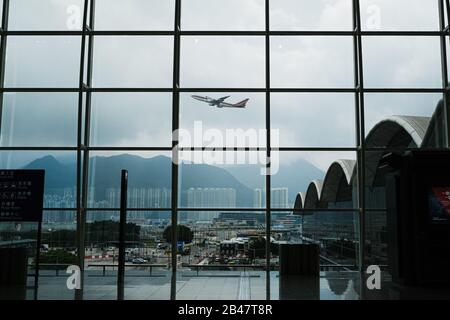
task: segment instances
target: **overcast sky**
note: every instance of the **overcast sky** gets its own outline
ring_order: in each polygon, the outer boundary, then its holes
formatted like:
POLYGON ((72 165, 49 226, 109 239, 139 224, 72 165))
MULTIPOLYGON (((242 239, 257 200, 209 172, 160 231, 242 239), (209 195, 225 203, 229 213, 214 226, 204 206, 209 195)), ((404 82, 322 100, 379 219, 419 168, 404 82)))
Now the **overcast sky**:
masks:
MULTIPOLYGON (((272 129, 280 129, 280 145, 292 147, 347 147, 355 145, 355 108, 353 94, 272 94, 272 129)), ((262 88, 265 84, 265 37, 201 37, 185 36, 181 44, 181 70, 180 79, 182 87, 247 87, 262 88)), ((170 146, 172 97, 170 93, 101 93, 93 95, 91 145, 108 146, 170 146)), ((353 87, 353 37, 271 37, 271 85, 276 88, 314 87, 349 88, 353 87)), ((94 43, 93 85, 99 87, 172 87, 173 37, 97 37, 94 43)), ((2 146, 76 146, 77 93, 7 93, 4 101, 1 142, 2 146)), ((363 39, 365 87, 441 87, 439 38, 409 37, 370 37, 363 39)), ((80 37, 12 37, 8 38, 5 87, 78 87, 80 48, 80 37)), ((182 0, 182 29, 187 30, 264 30, 264 0, 182 0)), ((351 30, 351 0, 271 0, 271 17, 272 30, 351 30)), ((262 129, 265 125, 265 95, 254 93, 244 94, 208 93, 215 98, 230 95, 229 102, 237 102, 250 97, 247 110, 216 109, 192 99, 189 94, 182 94, 180 102, 180 127, 193 131, 194 121, 202 121, 204 129, 262 129)), ((171 30, 173 25, 174 0, 96 0, 96 26, 97 30, 171 30)), ((396 30, 438 30, 437 0, 361 0, 363 29, 396 30)), ((68 25, 76 30, 76 6, 81 6, 82 0, 11 0, 9 30, 67 30, 68 25)), ((431 116, 440 97, 435 94, 366 94, 366 130, 370 130, 375 123, 390 115, 410 115, 431 116)), ((324 170, 340 154, 320 155, 312 153, 305 157, 324 170)), ((300 155, 281 157, 286 161, 292 161, 300 155)), ((8 158, 9 165, 19 165, 20 161, 8 158)))

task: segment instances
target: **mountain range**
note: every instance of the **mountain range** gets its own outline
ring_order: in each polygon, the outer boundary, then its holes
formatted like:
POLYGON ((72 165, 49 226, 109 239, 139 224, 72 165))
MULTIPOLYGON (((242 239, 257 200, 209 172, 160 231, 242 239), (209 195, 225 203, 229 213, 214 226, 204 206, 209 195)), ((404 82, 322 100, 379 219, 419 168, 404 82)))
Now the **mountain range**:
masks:
MULTIPOLYGON (((135 155, 123 154, 109 157, 98 156, 92 157, 89 164, 90 172, 89 185, 95 188, 95 200, 101 200, 105 198, 107 188, 120 188, 121 169, 129 169, 129 188, 164 188, 171 189, 171 178, 172 162, 170 158, 163 156, 158 156, 151 158, 145 158, 135 155)), ((186 193, 189 188, 232 188, 236 190, 236 206, 241 207, 253 207, 253 188, 264 188, 264 176, 259 175, 260 166, 242 165, 219 167, 210 165, 182 163, 179 168, 180 201, 182 206, 186 205, 187 201, 186 193)), ((49 155, 35 160, 26 165, 23 169, 46 169, 45 183, 47 192, 57 192, 64 188, 73 188, 76 184, 76 166, 49 155)), ((271 179, 273 187, 288 187, 290 200, 294 199, 297 192, 306 190, 308 184, 312 179, 323 178, 324 173, 305 160, 301 160, 288 166, 281 167, 279 173, 271 179)))

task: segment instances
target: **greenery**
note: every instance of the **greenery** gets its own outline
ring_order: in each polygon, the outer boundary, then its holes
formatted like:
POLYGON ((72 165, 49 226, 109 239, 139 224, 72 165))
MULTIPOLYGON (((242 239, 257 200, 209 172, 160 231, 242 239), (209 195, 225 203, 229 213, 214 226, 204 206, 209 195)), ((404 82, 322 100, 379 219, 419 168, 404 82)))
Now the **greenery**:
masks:
MULTIPOLYGON (((86 245, 99 243, 105 245, 109 242, 118 242, 119 236, 119 222, 113 221, 98 221, 91 223, 87 223, 85 231, 86 233, 86 245)), ((44 230, 42 232, 42 244, 47 244, 51 247, 74 248, 76 247, 76 230, 44 230)), ((125 241, 134 241, 139 242, 141 238, 140 235, 141 227, 133 223, 126 223, 126 230, 125 241)), ((25 239, 36 239, 36 231, 28 231, 26 232, 16 232, 10 234, 11 239, 16 239, 20 238, 25 239)))
MULTIPOLYGON (((191 243, 194 237, 194 233, 189 227, 182 225, 178 225, 177 228, 177 237, 178 241, 182 241, 186 244, 191 243)), ((172 237, 172 226, 168 226, 164 231, 163 234, 163 238, 167 241, 165 242, 171 243, 172 237)))
MULTIPOLYGON (((266 240, 262 237, 258 237, 258 238, 251 240, 249 244, 249 250, 248 255, 250 259, 261 258, 265 258, 266 254, 266 240)), ((274 243, 270 243, 270 252, 275 255, 279 254, 278 253, 278 244, 274 243)))
POLYGON ((76 264, 77 262, 77 256, 71 253, 61 249, 57 249, 42 253, 41 252, 40 259, 40 263, 45 264, 76 264))
MULTIPOLYGON (((119 222, 113 221, 107 220, 109 221, 96 221, 92 223, 88 223, 86 226, 86 238, 88 243, 98 243, 117 242, 119 238, 119 222)), ((127 223, 126 226, 125 237, 125 241, 140 241, 140 231, 141 227, 133 223, 127 223)))

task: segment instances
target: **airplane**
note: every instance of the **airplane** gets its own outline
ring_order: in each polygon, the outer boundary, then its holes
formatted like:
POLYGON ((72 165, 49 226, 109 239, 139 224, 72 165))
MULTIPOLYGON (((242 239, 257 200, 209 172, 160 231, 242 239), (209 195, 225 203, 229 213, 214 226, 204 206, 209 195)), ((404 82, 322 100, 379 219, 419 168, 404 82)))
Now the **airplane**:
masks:
POLYGON ((215 106, 218 108, 225 108, 223 107, 230 108, 246 108, 246 105, 249 100, 250 99, 246 99, 242 101, 235 104, 233 104, 225 102, 226 99, 230 98, 230 96, 223 97, 218 99, 214 99, 206 96, 206 97, 194 95, 190 96, 199 101, 207 103, 211 106, 215 106))

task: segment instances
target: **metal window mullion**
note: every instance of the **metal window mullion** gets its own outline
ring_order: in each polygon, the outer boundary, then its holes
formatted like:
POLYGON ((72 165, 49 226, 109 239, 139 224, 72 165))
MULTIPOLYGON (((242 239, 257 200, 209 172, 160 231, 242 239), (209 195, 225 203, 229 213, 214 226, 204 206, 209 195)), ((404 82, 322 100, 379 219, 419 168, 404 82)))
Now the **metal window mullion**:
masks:
MULTIPOLYGON (((82 192, 81 199, 81 227, 83 231, 83 239, 81 239, 84 248, 85 239, 84 236, 84 232, 85 228, 88 203, 89 173, 89 149, 88 149, 90 142, 90 135, 91 97, 92 93, 89 91, 85 92, 86 98, 84 102, 85 103, 84 126, 84 137, 80 137, 85 141, 81 141, 80 148, 83 152, 82 184, 81 188, 82 192)), ((93 46, 93 35, 89 34, 86 39, 89 39, 87 56, 85 56, 84 64, 87 64, 86 84, 84 81, 84 73, 82 79, 80 75, 81 88, 82 92, 80 93, 83 95, 85 87, 90 88, 92 83, 93 46)), ((95 18, 95 0, 89 0, 85 1, 89 4, 89 11, 87 7, 85 12, 89 12, 89 17, 86 13, 86 22, 83 26, 84 32, 93 27, 95 18), (89 18, 89 27, 86 25, 89 18)))
POLYGON ((266 256, 266 300, 271 300, 271 295, 270 279, 271 245, 270 241, 271 237, 271 162, 271 152, 272 148, 271 143, 271 91, 270 93, 271 84, 270 65, 271 67, 270 56, 270 0, 265 0, 265 75, 265 83, 266 105, 265 111, 266 115, 266 176, 265 183, 266 209, 268 209, 266 212, 266 248, 265 252, 266 256))
POLYGON ((354 0, 353 5, 353 21, 355 29, 354 31, 356 39, 355 43, 356 47, 354 51, 356 55, 355 59, 356 63, 355 67, 357 74, 357 83, 356 81, 358 91, 356 100, 357 116, 358 136, 359 142, 358 146, 357 159, 358 189, 359 228, 359 262, 360 272, 364 272, 365 240, 365 157, 365 130, 364 107, 364 87, 363 64, 361 23, 360 2, 359 0, 354 0))
MULTIPOLYGON (((359 51, 358 47, 357 24, 357 17, 356 13, 357 7, 354 0, 352 3, 352 24, 354 32, 353 35, 353 50, 354 72, 354 81, 355 91, 354 95, 355 101, 355 140, 357 148, 356 152, 357 156, 357 162, 356 171, 358 191, 357 190, 358 198, 358 209, 360 201, 359 199, 360 189, 360 174, 363 169, 361 166, 361 160, 360 162, 359 152, 361 145, 361 138, 362 140, 360 121, 360 103, 359 98, 360 94, 359 61, 358 53, 359 51)), ((361 267, 361 241, 360 244, 358 254, 355 258, 361 267)), ((361 224, 361 210, 358 210, 358 226, 362 225, 361 224)), ((361 229, 359 227, 358 237, 360 241, 361 238, 361 229)))
MULTIPOLYGON (((101 36, 174 36, 176 32, 161 30, 88 30, 86 35, 101 36)), ((266 31, 248 31, 223 30, 219 31, 215 30, 194 30, 190 31, 180 31, 180 36, 217 36, 221 37, 238 36, 245 36, 252 37, 265 36, 266 31)), ((268 32, 270 36, 330 36, 334 37, 353 36, 353 31, 343 30, 345 31, 309 30, 305 30, 279 31, 276 30, 268 32)), ((413 37, 418 36, 440 36, 447 32, 447 30, 437 31, 419 31, 415 30, 407 31, 397 30, 387 31, 368 30, 360 32, 364 36, 388 36, 392 37, 403 36, 413 37)), ((7 31, 3 30, 0 35, 17 36, 62 36, 80 36, 84 33, 80 31, 46 30, 17 30, 7 31)))
POLYGON ((444 147, 449 148, 450 146, 450 115, 449 96, 450 90, 449 92, 448 64, 447 39, 450 39, 450 30, 448 27, 450 24, 450 0, 443 0, 439 0, 439 8, 440 30, 444 33, 441 37, 441 45, 442 77, 444 93, 443 102, 444 106, 443 111, 445 136, 444 147), (447 27, 445 24, 445 17, 447 17, 447 27))
MULTIPOLYGON (((360 91, 353 87, 345 88, 305 88, 283 88, 272 88, 268 91, 272 93, 354 93, 360 91)), ((111 88, 103 87, 89 88, 85 87, 83 92, 120 93, 155 92, 158 93, 162 92, 169 93, 173 91, 172 87, 168 88, 147 88, 143 87, 139 88, 127 87, 119 87, 111 88)), ((446 90, 441 87, 437 88, 414 87, 416 88, 399 88, 389 87, 387 88, 364 88, 361 90, 365 93, 442 93, 446 90)), ((0 88, 0 93, 13 92, 11 93, 24 92, 46 92, 53 93, 57 92, 62 93, 79 93, 79 87, 74 88, 40 87, 9 87, 7 88, 0 88)), ((266 93, 266 88, 210 88, 212 87, 204 88, 198 87, 196 88, 178 88, 179 93, 186 92, 205 92, 218 93, 222 92, 245 93, 266 93)))
MULTIPOLYGON (((2 128, 3 106, 4 92, 3 92, 5 76, 6 58, 7 34, 3 33, 0 43, 0 55, 1 60, 0 65, 0 88, 3 90, 0 93, 0 138, 2 134, 2 128)), ((9 0, 3 0, 2 17, 1 27, 3 32, 8 30, 9 3, 9 0)))
MULTIPOLYGON (((177 242, 178 208, 178 168, 179 152, 177 146, 178 142, 174 135, 172 138, 172 186, 171 205, 172 209, 171 218, 172 231, 171 254, 171 259, 172 271, 170 297, 172 301, 176 299, 176 287, 177 265, 177 242)), ((174 30, 173 66, 173 80, 172 93, 173 97, 172 104, 172 130, 173 134, 179 131, 179 111, 180 93, 179 89, 180 85, 180 68, 181 24, 181 0, 176 0, 175 5, 174 30)))
POLYGON ((86 42, 86 29, 89 1, 89 0, 84 1, 81 41, 80 54, 79 91, 78 94, 78 109, 77 132, 77 166, 76 170, 77 174, 76 179, 76 201, 77 227, 77 256, 78 262, 81 272, 81 288, 75 291, 75 300, 83 300, 84 278, 84 260, 85 252, 84 248, 85 228, 85 211, 83 210, 82 197, 81 195, 82 191, 82 175, 81 166, 83 158, 83 141, 82 130, 84 101, 83 97, 84 77, 84 68, 86 56, 85 54, 86 42))

